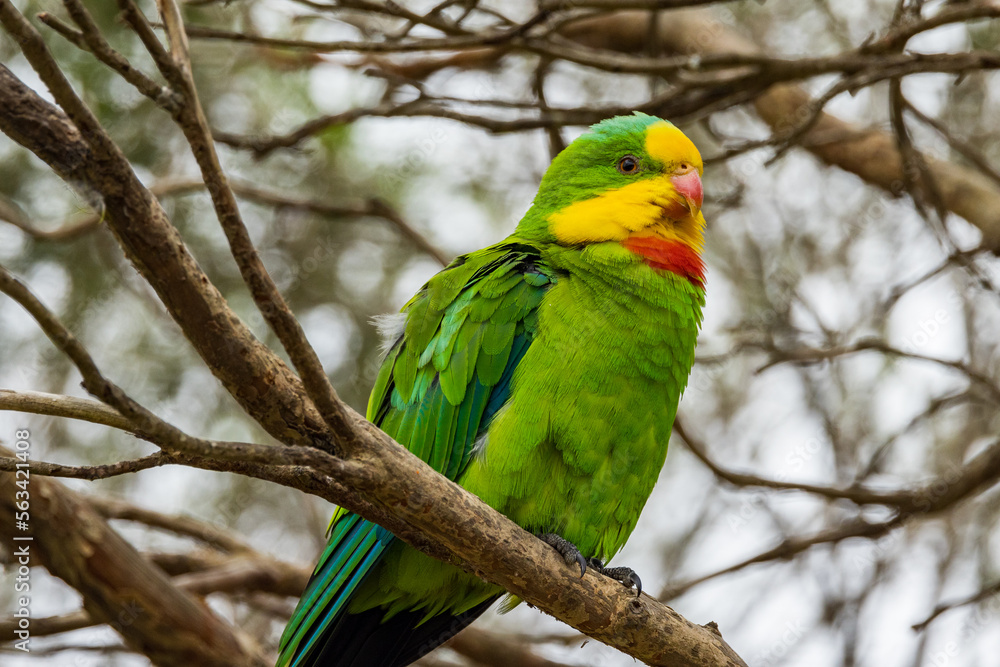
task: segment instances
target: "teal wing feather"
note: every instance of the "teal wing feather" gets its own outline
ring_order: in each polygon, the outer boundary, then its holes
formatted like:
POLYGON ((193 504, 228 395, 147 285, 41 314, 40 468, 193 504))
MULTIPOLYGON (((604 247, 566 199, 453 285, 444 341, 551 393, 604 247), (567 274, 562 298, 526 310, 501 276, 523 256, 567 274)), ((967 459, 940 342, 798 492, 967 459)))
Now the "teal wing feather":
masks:
MULTIPOLYGON (((477 439, 485 432, 490 420, 507 400, 514 371, 535 336, 536 310, 554 278, 532 245, 510 240, 458 259, 430 280, 403 309, 406 316, 404 332, 392 344, 380 369, 369 402, 367 418, 448 479, 457 479, 472 457, 477 439)), ((329 541, 281 639, 278 667, 307 665, 336 618, 344 612, 355 589, 395 537, 381 527, 339 507, 331 522, 329 541)))

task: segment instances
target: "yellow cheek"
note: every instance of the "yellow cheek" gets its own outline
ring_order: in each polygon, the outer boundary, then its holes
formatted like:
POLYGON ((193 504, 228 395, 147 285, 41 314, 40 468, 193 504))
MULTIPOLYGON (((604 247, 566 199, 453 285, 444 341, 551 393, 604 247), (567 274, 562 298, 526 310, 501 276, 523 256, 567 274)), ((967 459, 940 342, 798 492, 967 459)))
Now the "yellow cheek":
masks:
POLYGON ((662 207, 657 201, 664 202, 672 187, 661 178, 653 178, 630 184, 621 188, 603 193, 593 198, 577 202, 549 216, 550 229, 558 241, 565 244, 588 243, 623 239, 631 233, 655 224, 662 219, 662 207))

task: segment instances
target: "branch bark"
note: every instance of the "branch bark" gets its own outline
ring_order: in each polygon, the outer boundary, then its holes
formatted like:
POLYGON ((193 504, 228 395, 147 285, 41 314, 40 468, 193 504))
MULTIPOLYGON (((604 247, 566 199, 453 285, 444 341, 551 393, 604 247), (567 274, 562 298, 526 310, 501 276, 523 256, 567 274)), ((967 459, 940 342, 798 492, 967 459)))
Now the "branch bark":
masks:
MULTIPOLYGON (((0 472, 0 527, 8 544, 25 545, 31 557, 37 557, 51 573, 63 579, 82 594, 85 608, 91 617, 114 627, 132 648, 146 655, 157 665, 165 667, 198 665, 228 667, 265 666, 266 662, 252 641, 221 620, 204 605, 174 585, 166 574, 151 564, 109 526, 83 499, 54 480, 36 477, 30 479, 30 541, 9 542, 11 535, 26 535, 16 530, 15 474, 0 472)), ((3 448, 3 453, 8 456, 13 453, 3 448)))
MULTIPOLYGON (((155 198, 139 181, 124 155, 112 144, 96 150, 64 112, 43 99, 0 64, 0 130, 38 156, 98 210, 104 211, 105 220, 131 262, 157 293, 162 302, 211 371, 242 406, 262 427, 278 440, 290 444, 312 444, 329 449, 327 427, 314 407, 305 399, 301 382, 273 352, 260 343, 229 307, 225 299, 200 268, 155 198)), ((0 4, 0 12, 15 11, 5 2, 0 4)))

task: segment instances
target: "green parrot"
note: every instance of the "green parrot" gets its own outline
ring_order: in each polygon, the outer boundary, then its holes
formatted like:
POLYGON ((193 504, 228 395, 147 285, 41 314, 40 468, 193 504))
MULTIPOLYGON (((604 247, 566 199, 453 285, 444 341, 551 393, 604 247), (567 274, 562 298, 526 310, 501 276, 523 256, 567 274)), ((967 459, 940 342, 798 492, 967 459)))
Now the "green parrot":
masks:
MULTIPOLYGON (((431 466, 557 549, 568 563, 588 567, 642 590, 632 569, 604 567, 629 537, 663 466, 677 406, 691 371, 704 300, 702 161, 696 146, 673 124, 637 112, 598 123, 556 156, 543 178, 534 201, 512 235, 500 243, 460 257, 426 283, 398 314, 381 320, 386 352, 368 404, 367 418, 431 466)), ((462 630, 505 592, 499 587, 417 551, 381 527, 339 507, 333 516, 327 545, 281 639, 278 666, 396 667, 409 664, 462 630)))

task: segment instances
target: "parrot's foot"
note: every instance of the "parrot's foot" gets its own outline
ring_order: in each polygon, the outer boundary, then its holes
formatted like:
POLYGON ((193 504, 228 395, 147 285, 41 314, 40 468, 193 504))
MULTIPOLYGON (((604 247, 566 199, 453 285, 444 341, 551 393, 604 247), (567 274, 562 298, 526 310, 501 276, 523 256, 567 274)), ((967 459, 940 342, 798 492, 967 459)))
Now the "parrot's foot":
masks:
POLYGON ((595 558, 591 558, 588 562, 590 566, 602 574, 619 582, 629 588, 635 587, 637 591, 637 597, 641 596, 642 588, 641 580, 634 570, 628 567, 605 567, 601 561, 595 558))
POLYGON ((587 560, 574 544, 554 533, 543 533, 538 535, 538 538, 555 549, 563 558, 566 563, 571 566, 575 564, 579 565, 581 572, 581 579, 584 575, 587 568, 587 560))

